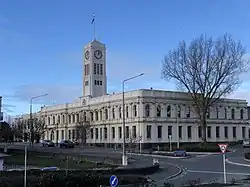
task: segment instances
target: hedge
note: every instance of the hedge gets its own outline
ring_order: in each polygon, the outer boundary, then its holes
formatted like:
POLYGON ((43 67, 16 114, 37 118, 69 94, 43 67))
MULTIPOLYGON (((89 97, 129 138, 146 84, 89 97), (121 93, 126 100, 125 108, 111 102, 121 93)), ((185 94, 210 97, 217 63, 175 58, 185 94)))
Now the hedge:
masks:
MULTIPOLYGON (((27 186, 32 187, 53 187, 57 186, 72 187, 76 186, 93 187, 98 187, 101 185, 106 186, 110 186, 109 181, 110 175, 103 175, 92 172, 73 171, 68 171, 67 177, 65 172, 48 172, 32 171, 27 172, 27 186)), ((14 172, 1 172, 0 181, 0 187, 23 187, 23 183, 24 181, 23 176, 23 172, 16 171, 14 172)), ((120 185, 134 184, 136 185, 143 184, 147 184, 147 179, 141 176, 129 175, 117 175, 120 185)))

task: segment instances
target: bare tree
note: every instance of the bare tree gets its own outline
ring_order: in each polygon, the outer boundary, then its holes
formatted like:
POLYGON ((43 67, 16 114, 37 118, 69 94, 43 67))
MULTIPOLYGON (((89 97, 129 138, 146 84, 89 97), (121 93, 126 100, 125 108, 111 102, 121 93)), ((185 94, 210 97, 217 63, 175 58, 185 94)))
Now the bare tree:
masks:
POLYGON ((31 142, 37 141, 35 142, 39 142, 39 141, 44 134, 46 130, 45 120, 44 119, 34 118, 33 121, 33 129, 34 133, 33 131, 34 136, 32 140, 34 140, 31 142))
POLYGON ((86 115, 86 112, 81 112, 80 115, 78 124, 76 126, 76 130, 77 134, 76 139, 81 141, 81 146, 83 147, 84 144, 86 144, 86 141, 88 137, 91 127, 90 122, 86 115))
POLYGON ((244 57, 245 53, 245 49, 241 43, 241 42, 233 40, 231 36, 226 34, 216 40, 202 35, 192 41, 189 45, 184 41, 180 42, 179 46, 175 49, 170 51, 166 56, 162 64, 162 78, 166 80, 174 80, 177 84, 180 90, 188 92, 193 102, 194 109, 198 116, 202 130, 202 138, 203 142, 206 142, 206 135, 207 117, 210 107, 218 103, 221 97, 224 97, 236 90, 241 83, 240 75, 247 70, 247 61, 244 57))
POLYGON ((128 143, 128 147, 131 153, 132 153, 134 149, 135 149, 137 144, 136 144, 138 139, 132 132, 130 129, 129 136, 129 137, 127 141, 128 143))

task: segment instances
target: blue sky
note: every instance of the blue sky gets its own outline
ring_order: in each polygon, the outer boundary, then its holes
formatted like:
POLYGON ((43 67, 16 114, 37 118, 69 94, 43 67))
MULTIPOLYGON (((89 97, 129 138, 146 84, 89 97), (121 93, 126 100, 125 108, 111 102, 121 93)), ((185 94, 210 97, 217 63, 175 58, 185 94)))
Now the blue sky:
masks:
MULTIPOLYGON (((241 40, 249 53, 250 43, 250 27, 249 23, 250 17, 250 0, 219 0, 167 0, 150 1, 146 0, 128 0, 124 1, 110 0, 94 0, 90 1, 76 0, 72 1, 64 0, 45 0, 41 1, 27 0, 19 1, 1 0, 0 5, 0 52, 1 80, 0 93, 3 97, 4 111, 12 115, 17 114, 27 113, 29 109, 29 100, 31 96, 48 93, 47 97, 36 101, 35 110, 44 104, 48 105, 71 101, 82 95, 82 54, 84 45, 93 39, 93 28, 91 22, 93 11, 96 15, 96 38, 106 44, 107 48, 108 88, 109 92, 119 92, 121 88, 121 81, 125 78, 145 71, 145 76, 131 82, 126 86, 127 90, 142 88, 154 88, 175 90, 175 85, 161 80, 161 61, 168 50, 176 47, 180 40, 190 41, 194 37, 204 34, 215 37, 220 36, 227 32, 237 39, 241 40)), ((244 84, 232 97, 244 98, 248 93, 248 80, 244 80, 244 84)))

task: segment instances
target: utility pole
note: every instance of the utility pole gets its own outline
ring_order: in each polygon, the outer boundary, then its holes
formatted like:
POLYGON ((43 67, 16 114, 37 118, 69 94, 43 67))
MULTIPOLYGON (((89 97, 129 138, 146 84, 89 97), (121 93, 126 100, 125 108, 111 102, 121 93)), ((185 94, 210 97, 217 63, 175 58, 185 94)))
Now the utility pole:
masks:
POLYGON ((3 119, 2 110, 2 96, 0 96, 0 123, 3 119))

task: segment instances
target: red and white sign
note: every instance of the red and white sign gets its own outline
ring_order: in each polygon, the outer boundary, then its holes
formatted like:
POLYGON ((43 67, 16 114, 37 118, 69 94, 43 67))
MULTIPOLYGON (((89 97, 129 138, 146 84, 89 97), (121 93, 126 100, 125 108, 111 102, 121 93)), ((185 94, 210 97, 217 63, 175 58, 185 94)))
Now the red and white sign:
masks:
POLYGON ((227 149, 228 145, 229 144, 218 144, 218 146, 219 146, 222 153, 225 153, 227 149))

